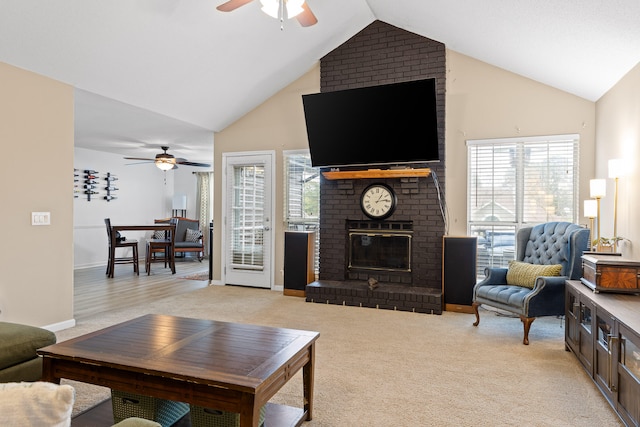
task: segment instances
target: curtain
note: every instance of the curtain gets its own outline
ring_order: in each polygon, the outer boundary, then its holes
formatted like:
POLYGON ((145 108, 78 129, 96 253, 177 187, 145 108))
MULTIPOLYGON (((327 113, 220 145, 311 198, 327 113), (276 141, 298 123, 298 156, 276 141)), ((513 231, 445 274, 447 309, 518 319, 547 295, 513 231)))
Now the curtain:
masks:
POLYGON ((213 209, 212 202, 212 190, 213 172, 195 172, 197 179, 197 197, 196 210, 198 213, 199 226, 203 233, 204 253, 207 258, 209 255, 209 237, 210 223, 212 220, 212 213, 213 209))

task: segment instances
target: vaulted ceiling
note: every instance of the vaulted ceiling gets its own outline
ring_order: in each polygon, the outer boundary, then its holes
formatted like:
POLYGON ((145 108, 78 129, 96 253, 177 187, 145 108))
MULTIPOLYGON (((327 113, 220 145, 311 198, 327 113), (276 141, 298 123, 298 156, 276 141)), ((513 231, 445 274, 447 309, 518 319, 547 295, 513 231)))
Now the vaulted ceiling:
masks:
POLYGON ((173 154, 195 161, 211 161, 211 131, 220 131, 310 70, 318 60, 377 19, 445 44, 447 48, 595 102, 640 61, 640 2, 633 0, 306 0, 319 22, 312 27, 301 27, 295 19, 281 23, 260 11, 260 0, 254 0, 232 12, 220 12, 215 8, 226 0, 68 0, 62 1, 6 0, 0 1, 0 61, 56 79, 76 87, 76 146, 135 156, 147 156, 157 153, 159 145, 171 145, 173 154))

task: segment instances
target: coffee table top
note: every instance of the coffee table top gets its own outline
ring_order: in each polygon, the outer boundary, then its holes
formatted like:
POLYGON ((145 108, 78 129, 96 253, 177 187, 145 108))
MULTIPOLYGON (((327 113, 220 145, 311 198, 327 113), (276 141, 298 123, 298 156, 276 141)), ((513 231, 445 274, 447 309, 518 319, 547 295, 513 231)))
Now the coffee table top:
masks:
POLYGON ((198 319, 156 314, 148 314, 92 333, 42 348, 37 352, 42 356, 128 370, 132 372, 168 377, 185 381, 234 389, 244 392, 255 393, 256 389, 297 355, 307 351, 319 336, 318 332, 198 319))

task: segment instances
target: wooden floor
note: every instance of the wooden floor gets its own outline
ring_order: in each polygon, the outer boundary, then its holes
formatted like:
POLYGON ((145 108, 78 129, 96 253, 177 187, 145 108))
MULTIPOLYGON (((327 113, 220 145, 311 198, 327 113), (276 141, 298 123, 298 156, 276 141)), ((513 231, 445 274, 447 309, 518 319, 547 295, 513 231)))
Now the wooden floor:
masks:
POLYGON ((182 277, 199 273, 208 274, 208 259, 199 262, 196 258, 186 257, 176 260, 176 274, 171 274, 170 268, 164 268, 162 263, 152 264, 151 273, 148 277, 144 270, 144 261, 140 263, 141 271, 139 277, 134 273, 132 265, 115 265, 114 278, 107 278, 105 266, 74 270, 74 318, 78 321, 94 315, 116 309, 127 308, 170 296, 178 295, 208 286, 208 280, 189 280, 182 277))

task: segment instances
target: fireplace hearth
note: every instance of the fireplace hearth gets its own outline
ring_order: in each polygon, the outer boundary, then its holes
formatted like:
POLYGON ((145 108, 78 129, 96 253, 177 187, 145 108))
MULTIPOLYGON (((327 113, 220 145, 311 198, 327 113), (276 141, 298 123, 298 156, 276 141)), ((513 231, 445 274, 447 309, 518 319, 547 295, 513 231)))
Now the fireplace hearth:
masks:
POLYGON ((442 297, 441 292, 428 288, 384 283, 371 290, 366 281, 331 281, 319 280, 306 285, 306 302, 350 306, 401 311, 430 314, 442 314, 442 297))

